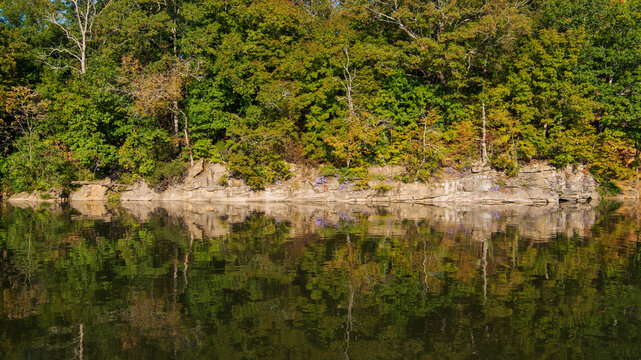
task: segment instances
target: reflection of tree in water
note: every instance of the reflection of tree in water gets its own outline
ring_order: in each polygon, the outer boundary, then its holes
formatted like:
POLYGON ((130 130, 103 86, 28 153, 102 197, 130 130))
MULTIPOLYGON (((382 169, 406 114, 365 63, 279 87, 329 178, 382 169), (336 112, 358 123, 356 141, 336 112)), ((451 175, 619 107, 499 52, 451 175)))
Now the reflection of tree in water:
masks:
POLYGON ((193 354, 202 357, 225 354, 229 358, 254 358, 263 353, 274 358, 326 358, 329 353, 347 358, 414 357, 445 352, 486 357, 498 353, 527 355, 582 353, 604 354, 607 343, 616 345, 621 353, 636 354, 633 344, 639 338, 633 331, 639 323, 641 251, 638 244, 639 220, 633 216, 611 214, 595 223, 590 239, 560 235, 545 243, 523 236, 514 226, 480 237, 466 231, 445 231, 429 221, 404 221, 399 225, 405 232, 380 235, 381 225, 388 221, 356 216, 314 234, 298 233, 302 237, 291 239, 292 222, 273 219, 257 213, 231 225, 232 233, 217 239, 196 239, 182 230, 180 222, 158 216, 142 223, 126 218, 107 224, 94 220, 71 220, 68 215, 16 210, 0 216, 0 269, 3 273, 0 330, 11 320, 30 327, 31 339, 4 336, 0 350, 13 355, 18 347, 36 349, 42 353, 56 350, 88 359, 107 352, 122 357, 156 355, 168 358, 193 354), (594 340, 591 334, 600 334, 602 340, 594 340))
POLYGON ((354 304, 354 295, 355 291, 354 286, 356 285, 352 283, 352 273, 354 270, 354 258, 350 236, 349 232, 346 234, 348 267, 347 269, 348 275, 348 281, 347 285, 348 289, 348 296, 347 313, 345 323, 345 343, 344 358, 349 359, 348 353, 352 331, 354 331, 354 321, 352 313, 352 309, 354 304))

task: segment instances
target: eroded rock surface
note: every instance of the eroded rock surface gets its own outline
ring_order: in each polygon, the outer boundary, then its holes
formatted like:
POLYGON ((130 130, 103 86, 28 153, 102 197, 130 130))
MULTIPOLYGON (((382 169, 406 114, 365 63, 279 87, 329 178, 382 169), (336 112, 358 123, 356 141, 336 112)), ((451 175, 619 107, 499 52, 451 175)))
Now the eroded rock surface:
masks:
POLYGON ((90 201, 107 201, 110 189, 110 182, 106 181, 101 183, 85 185, 76 191, 72 192, 69 197, 69 200, 73 202, 90 201))
MULTIPOLYGON (((576 202, 586 202, 599 199, 596 182, 585 169, 568 167, 561 170, 542 164, 526 165, 516 177, 508 177, 501 173, 486 168, 475 172, 451 175, 428 183, 403 183, 389 178, 382 180, 371 180, 369 189, 358 189, 354 182, 342 182, 335 178, 323 178, 312 173, 297 174, 292 178, 282 183, 269 186, 264 190, 254 191, 239 180, 231 180, 226 183, 221 182, 221 177, 227 176, 227 170, 223 165, 198 162, 190 171, 182 183, 171 187, 161 192, 155 191, 142 181, 124 190, 121 197, 121 201, 171 201, 243 203, 248 202, 290 202, 303 203, 308 202, 389 203, 400 202, 429 204, 434 203, 468 203, 491 204, 516 203, 529 204, 556 204, 561 201, 576 202)), ((384 172, 377 168, 378 179, 384 172)))
POLYGON ((49 190, 44 192, 35 191, 31 193, 23 192, 15 194, 8 198, 8 202, 13 202, 26 203, 30 202, 41 203, 57 203, 66 200, 66 195, 63 189, 59 188, 53 188, 49 190))
MULTIPOLYGON (((600 199, 597 189, 598 185, 583 167, 574 168, 570 166, 560 170, 542 163, 524 166, 517 176, 509 177, 488 168, 479 167, 468 173, 444 172, 445 176, 427 183, 405 183, 398 181, 400 168, 371 168, 371 175, 375 180, 369 181, 369 189, 360 189, 356 182, 341 181, 335 177, 321 177, 314 169, 294 169, 294 177, 284 182, 268 186, 265 190, 254 191, 241 180, 229 179, 226 166, 218 164, 207 164, 200 160, 191 167, 182 182, 161 191, 155 190, 142 181, 121 190, 121 201, 165 201, 242 203, 261 202, 320 203, 352 203, 375 204, 402 203, 433 204, 504 204, 508 203, 523 204, 557 204, 561 202, 582 203, 600 199)), ((69 201, 107 201, 110 191, 117 191, 117 185, 106 180, 85 185, 70 194, 69 201)), ((22 193, 11 196, 10 201, 56 202, 66 199, 61 189, 53 189, 45 193, 22 193)))

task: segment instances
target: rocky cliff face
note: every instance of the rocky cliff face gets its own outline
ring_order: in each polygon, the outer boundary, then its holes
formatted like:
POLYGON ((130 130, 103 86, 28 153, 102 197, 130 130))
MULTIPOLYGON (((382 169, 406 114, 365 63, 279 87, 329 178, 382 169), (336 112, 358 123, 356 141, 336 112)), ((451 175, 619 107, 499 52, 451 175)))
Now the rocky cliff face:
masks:
POLYGON ((31 193, 24 192, 15 194, 7 199, 11 202, 17 202, 28 203, 32 202, 37 203, 56 203, 62 201, 66 199, 66 195, 63 189, 59 188, 53 188, 45 192, 41 192, 35 191, 31 193))
MULTIPOLYGON (((227 177, 226 166, 218 164, 205 164, 201 159, 190 169, 181 183, 170 187, 164 191, 156 191, 142 181, 121 191, 121 201, 165 201, 247 203, 251 202, 342 203, 382 204, 393 203, 446 204, 450 203, 463 204, 557 204, 561 202, 584 203, 599 199, 596 182, 585 169, 568 167, 560 170, 542 163, 524 166, 516 177, 509 177, 488 168, 479 168, 467 173, 446 173, 442 178, 426 183, 404 183, 393 180, 400 170, 392 168, 371 168, 371 175, 377 179, 370 181, 368 189, 360 189, 355 182, 345 182, 333 177, 324 178, 311 169, 294 169, 295 176, 285 182, 269 186, 265 190, 254 191, 240 180, 232 179, 223 182, 220 178, 227 177)), ((110 191, 115 191, 115 185, 107 181, 85 185, 69 195, 69 201, 106 201, 110 191)), ((23 194, 14 195, 9 201, 42 201, 43 197, 38 194, 23 194)), ((52 193, 46 196, 49 201, 62 200, 62 194, 52 193)))
POLYGON ((206 165, 199 161, 189 172, 183 183, 172 187, 162 192, 155 191, 142 182, 123 190, 121 201, 174 201, 207 202, 215 201, 228 202, 291 202, 302 203, 309 202, 386 203, 404 202, 429 204, 434 203, 467 203, 500 204, 505 203, 544 204, 564 202, 586 202, 599 199, 596 182, 584 169, 568 167, 560 171, 548 165, 538 164, 524 167, 516 177, 509 177, 490 169, 479 169, 472 173, 454 174, 429 183, 403 183, 389 178, 382 180, 370 181, 370 189, 358 189, 354 183, 340 181, 336 178, 323 178, 311 171, 305 173, 301 171, 292 178, 280 184, 269 186, 264 190, 254 191, 239 180, 232 180, 222 185, 219 179, 228 172, 223 165, 216 164, 206 165))
POLYGON ((103 182, 103 183, 84 185, 79 189, 71 193, 69 197, 69 201, 107 201, 108 196, 110 189, 108 182, 103 182))

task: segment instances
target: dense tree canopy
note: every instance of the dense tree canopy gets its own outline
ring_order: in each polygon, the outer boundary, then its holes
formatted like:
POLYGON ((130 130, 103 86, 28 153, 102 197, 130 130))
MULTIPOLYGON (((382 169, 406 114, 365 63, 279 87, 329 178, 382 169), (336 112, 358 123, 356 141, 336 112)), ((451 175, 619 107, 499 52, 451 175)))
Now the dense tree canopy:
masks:
POLYGON ((630 177, 638 167, 638 151, 641 146, 641 0, 437 0, 254 0, 19 0, 0 3, 0 172, 5 190, 22 191, 111 176, 127 183, 143 177, 169 176, 197 158, 227 163, 231 171, 257 188, 288 176, 288 163, 354 168, 390 164, 406 166, 409 178, 427 180, 445 166, 464 169, 475 163, 488 162, 494 167, 516 173, 521 163, 544 158, 557 165, 585 163, 601 182, 630 177), (38 120, 25 128, 26 119, 38 120))

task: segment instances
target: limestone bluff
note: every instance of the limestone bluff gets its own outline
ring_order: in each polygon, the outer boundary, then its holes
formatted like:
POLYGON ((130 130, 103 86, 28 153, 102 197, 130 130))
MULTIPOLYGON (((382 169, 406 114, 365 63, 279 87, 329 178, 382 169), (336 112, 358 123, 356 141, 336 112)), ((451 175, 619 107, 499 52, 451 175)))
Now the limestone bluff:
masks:
MULTIPOLYGON (((405 183, 394 179, 397 171, 393 168, 371 169, 367 188, 358 187, 352 182, 333 177, 323 177, 322 182, 317 170, 308 168, 294 168, 293 177, 281 183, 267 186, 264 190, 254 190, 239 179, 220 180, 228 176, 227 168, 220 164, 208 164, 201 160, 188 170, 183 179, 161 191, 148 186, 144 181, 128 186, 118 186, 107 180, 85 185, 68 195, 70 201, 107 201, 110 192, 119 192, 121 202, 138 201, 228 202, 233 203, 255 202, 332 203, 411 203, 434 204, 443 203, 466 204, 556 204, 560 202, 597 203, 600 198, 596 181, 584 168, 567 166, 561 170, 544 163, 525 165, 517 175, 511 177, 489 168, 477 168, 467 172, 454 172, 428 182, 405 183)), ((53 190, 46 197, 36 193, 20 193, 11 197, 9 201, 60 201, 65 197, 62 192, 53 190)))

